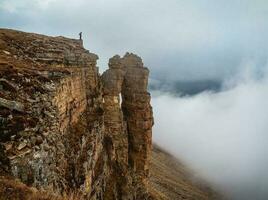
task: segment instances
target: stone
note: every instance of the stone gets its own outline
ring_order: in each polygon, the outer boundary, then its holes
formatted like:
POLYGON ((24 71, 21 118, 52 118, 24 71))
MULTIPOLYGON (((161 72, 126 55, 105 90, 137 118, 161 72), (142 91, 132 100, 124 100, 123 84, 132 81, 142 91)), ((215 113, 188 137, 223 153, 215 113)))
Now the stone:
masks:
POLYGON ((43 86, 47 91, 51 92, 55 90, 55 86, 52 84, 46 84, 43 86))
POLYGON ((15 110, 20 112, 24 112, 24 105, 21 103, 16 101, 12 101, 2 98, 0 98, 0 106, 7 108, 11 110, 15 110))
POLYGON ((19 151, 26 147, 27 145, 27 143, 25 142, 23 142, 19 144, 17 148, 19 151))
POLYGON ((21 131, 17 134, 21 137, 26 138, 29 136, 29 132, 25 131, 21 131))
POLYGON ((35 103, 39 101, 36 99, 36 100, 28 98, 27 97, 27 101, 31 103, 35 103))
POLYGON ((34 159, 38 159, 41 158, 41 154, 39 152, 35 152, 37 153, 34 153, 33 157, 34 159))
POLYGON ((13 135, 9 138, 11 138, 11 142, 12 141, 15 139, 16 135, 13 135))
POLYGON ((40 147, 38 146, 34 146, 34 150, 39 151, 40 151, 40 147))
POLYGON ((35 144, 38 145, 42 144, 43 142, 43 138, 39 135, 38 135, 35 140, 36 140, 35 144))
POLYGON ((22 150, 21 150, 18 155, 18 157, 24 157, 26 155, 31 153, 33 151, 30 149, 26 149, 26 148, 22 150))
POLYGON ((49 134, 49 132, 45 131, 41 133, 43 134, 42 135, 45 137, 47 137, 49 134))
POLYGON ((5 50, 2 51, 7 55, 10 55, 10 52, 5 50))
POLYGON ((37 140, 36 139, 35 135, 34 137, 33 135, 30 139, 32 145, 35 145, 37 140))
POLYGON ((2 87, 2 89, 5 89, 11 91, 9 90, 13 91, 17 91, 16 92, 20 89, 19 88, 15 83, 11 83, 11 82, 3 78, 0 78, 0 84, 2 87))
POLYGON ((55 118, 54 117, 49 111, 44 111, 44 115, 45 114, 51 118, 55 118))
POLYGON ((5 148, 6 151, 8 151, 12 149, 13 144, 11 143, 8 143, 4 144, 5 148))
POLYGON ((43 148, 45 151, 49 151, 50 149, 49 145, 48 144, 44 144, 43 147, 43 148))
POLYGON ((149 94, 147 90, 149 71, 144 65, 140 57, 129 52, 122 58, 118 55, 111 58, 108 64, 110 68, 100 76, 97 65, 98 56, 85 49, 80 41, 63 37, 51 37, 2 29, 0 29, 0 46, 1 65, 0 70, 3 88, 1 91, 0 106, 7 108, 7 116, 11 113, 14 118, 6 120, 4 127, 13 137, 4 142, 7 146, 12 140, 13 144, 9 154, 5 151, 1 153, 3 157, 11 159, 11 170, 10 175, 20 179, 25 183, 39 188, 57 190, 72 190, 83 193, 84 197, 91 200, 104 199, 147 199, 148 164, 150 159, 152 122, 153 120, 149 94), (9 51, 16 55, 18 60, 1 52, 1 50, 9 51), (18 132, 23 132, 23 138, 19 136, 18 132), (12 89, 9 91, 4 89, 8 87, 12 89))
POLYGON ((17 155, 13 155, 15 156, 8 156, 9 161, 10 160, 13 160, 17 158, 17 155))

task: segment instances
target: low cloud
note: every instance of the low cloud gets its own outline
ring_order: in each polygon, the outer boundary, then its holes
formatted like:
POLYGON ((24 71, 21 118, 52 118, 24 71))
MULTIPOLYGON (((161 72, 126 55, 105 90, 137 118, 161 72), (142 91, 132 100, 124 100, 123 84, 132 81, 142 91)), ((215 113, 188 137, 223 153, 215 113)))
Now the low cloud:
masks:
POLYGON ((174 97, 164 94, 152 97, 155 117, 154 140, 182 159, 202 175, 235 199, 244 200, 260 200, 267 199, 268 177, 266 171, 268 167, 268 149, 267 145, 268 115, 268 84, 267 78, 263 77, 263 67, 267 59, 268 45, 268 5, 267 0, 221 0, 217 1, 209 0, 198 1, 194 0, 112 0, 108 1, 102 0, 95 1, 79 0, 0 0, 0 27, 17 29, 51 35, 62 35, 77 38, 79 31, 83 32, 84 44, 86 48, 100 56, 99 66, 102 71, 107 67, 108 58, 116 54, 123 54, 127 51, 138 53, 142 58, 151 71, 151 78, 163 82, 168 81, 224 80, 245 67, 244 63, 240 65, 244 58, 252 59, 258 72, 252 74, 249 69, 246 76, 237 77, 225 84, 223 91, 216 93, 205 92, 191 97, 174 97))
POLYGON ((247 67, 244 71, 230 81, 226 82, 225 87, 222 92, 216 93, 204 92, 195 96, 183 97, 175 97, 163 94, 153 97, 153 104, 155 120, 154 133, 154 141, 181 159, 200 175, 200 177, 207 179, 213 186, 229 198, 235 200, 264 200, 268 199, 268 175, 267 171, 268 165, 268 147, 267 143, 268 139, 268 77, 264 71, 261 73, 253 73, 252 68, 247 67))

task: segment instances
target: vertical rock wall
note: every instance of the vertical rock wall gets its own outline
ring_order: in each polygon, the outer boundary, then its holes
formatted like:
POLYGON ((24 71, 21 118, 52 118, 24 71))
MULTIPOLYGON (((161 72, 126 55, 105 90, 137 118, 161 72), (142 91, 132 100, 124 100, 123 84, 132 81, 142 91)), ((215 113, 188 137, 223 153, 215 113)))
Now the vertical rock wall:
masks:
POLYGON ((148 82, 149 70, 143 66, 141 58, 133 54, 127 54, 123 58, 123 65, 125 66, 126 70, 125 78, 123 83, 122 94, 123 99, 122 102, 122 107, 127 124, 129 143, 129 162, 134 171, 143 176, 147 176, 148 174, 150 156, 152 145, 152 127, 153 125, 152 108, 150 104, 150 95, 147 90, 148 82))
POLYGON ((128 53, 122 58, 115 56, 109 60, 109 68, 102 76, 104 88, 104 110, 105 126, 109 137, 112 145, 109 147, 110 155, 113 155, 111 160, 117 165, 121 174, 115 173, 114 177, 122 177, 118 182, 132 182, 128 188, 124 187, 122 192, 134 189, 134 199, 145 192, 139 190, 145 188, 146 182, 149 172, 149 164, 152 145, 152 126, 153 124, 152 109, 150 105, 150 95, 147 91, 149 70, 143 66, 141 58, 133 54, 128 53), (131 173, 131 180, 126 180, 127 173, 131 173))
POLYGON ((151 138, 153 121, 150 103, 150 96, 147 90, 148 77, 149 71, 143 65, 141 58, 133 54, 128 53, 122 58, 115 56, 109 60, 109 69, 100 77, 96 64, 97 56, 84 49, 81 41, 60 37, 51 37, 8 30, 0 29, 0 131, 0 172, 4 171, 13 175, 28 185, 43 188, 51 187, 55 190, 62 191, 78 191, 84 195, 85 199, 144 199, 149 198, 146 192, 146 182, 148 175, 148 166, 151 150, 151 138))

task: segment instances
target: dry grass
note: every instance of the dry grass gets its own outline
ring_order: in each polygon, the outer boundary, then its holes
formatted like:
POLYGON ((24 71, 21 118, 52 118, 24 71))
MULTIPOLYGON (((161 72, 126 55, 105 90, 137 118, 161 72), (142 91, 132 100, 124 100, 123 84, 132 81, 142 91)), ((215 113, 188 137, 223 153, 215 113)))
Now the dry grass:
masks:
POLYGON ((158 199, 163 200, 174 200, 172 199, 181 200, 179 199, 188 200, 216 200, 220 199, 214 191, 207 184, 202 181, 195 180, 195 182, 192 181, 192 172, 185 166, 175 158, 173 156, 156 146, 154 146, 151 160, 149 188, 149 192, 158 199))
MULTIPOLYGON (((216 200, 220 199, 215 192, 208 187, 204 182, 197 182, 193 183, 191 176, 192 173, 186 167, 173 157, 159 148, 155 147, 154 148, 152 155, 151 165, 150 170, 151 173, 149 181, 149 191, 154 199, 163 200, 174 200, 172 199, 181 200, 179 199, 188 200, 216 200)), ((83 195, 79 193, 73 192, 67 192, 63 194, 59 194, 51 189, 47 189, 46 191, 37 190, 36 188, 29 187, 19 181, 9 177, 0 176, 0 200, 80 200, 84 199, 83 195)))
POLYGON ((83 195, 79 193, 74 192, 70 192, 62 194, 60 194, 51 190, 42 191, 35 188, 29 187, 19 181, 9 177, 5 177, 1 176, 0 179, 0 200, 80 200, 84 199, 83 195))

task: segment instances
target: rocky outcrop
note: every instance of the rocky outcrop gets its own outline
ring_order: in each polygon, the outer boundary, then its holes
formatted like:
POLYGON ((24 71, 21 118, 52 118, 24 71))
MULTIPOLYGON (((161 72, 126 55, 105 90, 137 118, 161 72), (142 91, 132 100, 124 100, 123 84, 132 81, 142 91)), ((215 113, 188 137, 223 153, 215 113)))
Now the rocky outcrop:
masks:
MULTIPOLYGON (((147 90, 149 70, 143 66, 142 59, 135 55, 127 53, 122 59, 117 55, 109 60, 109 68, 102 76, 104 91, 104 116, 105 126, 107 130, 107 137, 110 142, 109 150, 110 160, 117 166, 113 176, 117 178, 119 183, 124 183, 119 191, 123 194, 134 189, 135 196, 139 198, 146 198, 146 191, 143 190, 146 188, 146 182, 149 172, 149 163, 152 144, 152 128, 153 122, 152 113, 152 109, 150 105, 150 95, 147 90), (128 177, 132 178, 130 188, 126 188, 130 184, 124 184, 128 182, 128 177), (133 174, 130 176, 127 174, 129 173, 133 174)), ((130 198, 126 195, 122 196, 126 198, 130 198)))
POLYGON ((133 54, 127 54, 123 57, 122 62, 126 69, 126 73, 122 87, 122 107, 125 119, 127 123, 129 143, 129 163, 133 170, 143 177, 146 177, 148 174, 152 140, 152 127, 153 125, 152 108, 150 104, 150 95, 147 91, 149 70, 143 66, 141 58, 133 54))
POLYGON ((150 95, 147 91, 148 76, 149 72, 143 65, 141 58, 133 54, 128 53, 122 58, 115 56, 109 60, 109 69, 100 77, 96 63, 98 57, 83 48, 82 41, 60 37, 52 37, 9 30, 0 29, 0 143, 0 157, 1 173, 6 173, 19 179, 27 185, 45 189, 52 188, 60 192, 65 191, 75 191, 81 193, 85 199, 147 199, 151 198, 147 190, 147 185, 151 147, 153 118, 150 103, 150 95))

